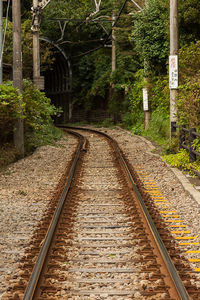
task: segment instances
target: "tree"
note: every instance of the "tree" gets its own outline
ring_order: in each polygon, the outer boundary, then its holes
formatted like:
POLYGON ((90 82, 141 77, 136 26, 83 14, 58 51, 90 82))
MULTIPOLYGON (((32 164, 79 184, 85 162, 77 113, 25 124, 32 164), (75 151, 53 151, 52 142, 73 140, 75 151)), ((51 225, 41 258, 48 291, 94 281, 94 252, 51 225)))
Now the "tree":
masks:
POLYGON ((134 24, 132 32, 132 40, 134 41, 136 50, 139 55, 141 62, 145 60, 148 61, 150 68, 155 70, 156 68, 159 72, 161 68, 165 73, 166 71, 165 65, 169 52, 169 34, 168 30, 169 24, 169 1, 159 0, 151 0, 153 1, 148 1, 148 5, 145 6, 142 12, 134 14, 133 19, 134 24))
MULTIPOLYGON (((22 34, 22 41, 23 63, 23 77, 26 78, 32 78, 32 41, 31 24, 31 19, 26 19, 22 24, 21 28, 22 34)), ((13 43, 12 38, 12 22, 8 21, 7 31, 5 44, 4 53, 4 63, 11 64, 12 66, 12 47, 13 43)), ((53 60, 52 47, 46 43, 42 42, 41 45, 41 59, 42 71, 44 71, 50 67, 53 62, 53 60)))

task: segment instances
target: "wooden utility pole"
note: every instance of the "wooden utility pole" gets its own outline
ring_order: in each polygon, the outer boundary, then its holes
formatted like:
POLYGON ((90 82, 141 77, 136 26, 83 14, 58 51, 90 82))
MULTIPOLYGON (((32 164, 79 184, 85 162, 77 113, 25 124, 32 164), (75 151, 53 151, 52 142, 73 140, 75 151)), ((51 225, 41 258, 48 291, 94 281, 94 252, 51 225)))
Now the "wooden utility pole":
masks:
MULTIPOLYGON (((111 68, 111 73, 113 73, 116 69, 116 50, 115 33, 114 25, 115 23, 115 14, 113 10, 112 17, 112 37, 111 35, 112 39, 112 54, 111 61, 112 59, 111 68)), ((114 91, 114 85, 113 83, 110 87, 110 100, 112 99, 114 91)), ((116 112, 113 112, 112 117, 115 124, 117 118, 116 116, 116 112)))
POLYGON ((143 101, 144 119, 144 126, 145 130, 149 128, 150 120, 150 113, 149 96, 149 87, 148 87, 150 79, 149 80, 148 71, 149 73, 148 67, 148 63, 145 59, 144 64, 144 82, 146 86, 143 89, 143 101))
POLYGON ((170 92, 170 129, 171 137, 175 130, 174 125, 176 125, 177 119, 177 109, 176 104, 178 96, 178 0, 170 0, 170 47, 169 68, 169 74, 170 80, 169 84, 170 92))
POLYGON ((39 1, 37 0, 33 0, 33 24, 32 28, 33 36, 33 81, 36 86, 39 87, 40 69, 40 53, 39 34, 39 1))
MULTIPOLYGON (((145 58, 144 63, 144 81, 145 85, 143 89, 143 100, 144 118, 144 126, 145 130, 149 128, 150 120, 150 113, 149 96, 149 80, 150 82, 149 73, 149 64, 147 60, 145 58)), ((149 1, 145 0, 145 4, 147 8, 148 6, 148 2, 149 1)))
MULTIPOLYGON (((12 11, 13 33, 13 86, 18 89, 19 93, 23 94, 22 93, 22 59, 21 38, 21 7, 20 0, 16 0, 12 2, 12 11)), ((14 144, 18 151, 21 156, 24 156, 24 129, 23 120, 19 118, 16 122, 15 126, 14 135, 14 144)), ((22 109, 21 111, 21 116, 22 114, 22 109)))
MULTIPOLYGON (((115 27, 112 27, 112 28, 112 71, 113 73, 116 69, 116 49, 115 36, 115 32, 114 28, 115 27)), ((112 26, 113 26, 114 26, 115 22, 115 15, 113 11, 112 16, 112 26)))

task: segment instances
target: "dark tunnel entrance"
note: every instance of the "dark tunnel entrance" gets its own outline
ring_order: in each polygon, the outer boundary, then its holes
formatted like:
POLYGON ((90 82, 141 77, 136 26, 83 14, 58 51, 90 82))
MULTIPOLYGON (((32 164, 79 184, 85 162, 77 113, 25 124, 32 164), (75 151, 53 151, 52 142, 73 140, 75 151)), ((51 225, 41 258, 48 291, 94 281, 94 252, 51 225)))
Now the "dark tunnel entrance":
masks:
POLYGON ((55 123, 66 123, 70 121, 72 117, 72 75, 71 66, 69 61, 65 53, 59 46, 55 44, 51 41, 46 38, 41 38, 41 40, 45 41, 52 44, 55 49, 55 61, 50 70, 44 72, 45 82, 45 90, 46 96, 50 98, 52 103, 57 107, 61 107, 63 111, 60 116, 55 118, 55 123))

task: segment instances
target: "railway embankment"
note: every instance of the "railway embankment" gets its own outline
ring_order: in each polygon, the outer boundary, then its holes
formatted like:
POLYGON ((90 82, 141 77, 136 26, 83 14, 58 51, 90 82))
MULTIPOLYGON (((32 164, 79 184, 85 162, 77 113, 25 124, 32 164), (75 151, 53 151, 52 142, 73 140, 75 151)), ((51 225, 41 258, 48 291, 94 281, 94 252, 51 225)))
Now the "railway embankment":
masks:
MULTIPOLYGON (((56 146, 48 146, 39 148, 34 154, 9 166, 0 176, 0 201, 1 205, 0 216, 2 221, 0 227, 1 237, 0 241, 1 253, 0 280, 1 285, 0 294, 0 299, 12 280, 14 274, 17 274, 18 263, 23 255, 26 246, 30 240, 34 229, 48 206, 54 194, 60 179, 60 175, 67 166, 71 159, 72 154, 77 144, 76 138, 70 136, 64 139, 56 146)), ((168 202, 163 205, 175 208, 181 221, 187 226, 191 233, 182 239, 190 242, 190 237, 195 238, 196 245, 189 245, 185 248, 185 252, 188 251, 199 251, 199 244, 200 239, 199 234, 200 222, 199 218, 200 206, 198 202, 200 198, 200 192, 196 189, 195 195, 192 195, 181 178, 182 174, 173 170, 163 162, 160 156, 152 152, 153 146, 146 140, 138 136, 133 136, 127 131, 120 129, 100 129, 111 136, 118 142, 128 161, 133 167, 147 192, 152 193, 152 198, 157 192, 168 202), (153 189, 148 186, 153 184, 153 189)), ((192 259, 199 258, 199 253, 193 258, 189 252, 188 257, 191 261, 192 266, 192 259)), ((192 190, 192 184, 187 182, 188 187, 192 190)), ((194 268, 199 266, 196 263, 194 268)))
POLYGON ((39 148, 30 156, 10 165, 0 173, 0 258, 0 299, 7 288, 11 279, 17 274, 18 265, 24 254, 27 245, 30 241, 34 230, 42 216, 50 204, 51 200, 56 192, 56 188, 59 182, 61 175, 67 167, 77 144, 77 140, 69 134, 54 145, 44 146, 39 148))

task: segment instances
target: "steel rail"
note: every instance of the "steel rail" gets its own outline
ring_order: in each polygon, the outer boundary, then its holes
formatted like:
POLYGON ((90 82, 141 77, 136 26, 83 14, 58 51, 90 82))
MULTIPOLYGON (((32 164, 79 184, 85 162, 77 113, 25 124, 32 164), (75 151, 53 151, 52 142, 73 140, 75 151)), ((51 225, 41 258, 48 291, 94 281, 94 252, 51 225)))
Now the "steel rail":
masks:
POLYGON ((177 292, 181 300, 188 300, 190 299, 188 294, 176 269, 172 261, 162 240, 152 219, 144 202, 140 193, 138 189, 134 183, 134 181, 130 171, 126 163, 122 153, 116 141, 105 133, 92 129, 77 127, 73 127, 63 126, 61 127, 80 130, 85 130, 100 134, 104 136, 110 140, 114 146, 118 153, 122 163, 125 171, 128 177, 134 191, 138 199, 144 213, 144 215, 151 231, 164 261, 172 280, 173 281, 177 292))
POLYGON ((78 159, 79 159, 82 148, 86 144, 86 140, 83 136, 78 133, 70 131, 67 130, 67 132, 76 136, 79 138, 79 143, 72 166, 70 170, 70 173, 66 184, 62 193, 57 207, 46 235, 45 239, 39 254, 35 265, 33 270, 23 298, 23 300, 29 300, 33 299, 33 298, 35 291, 41 272, 45 260, 51 243, 52 238, 56 228, 64 202, 70 187, 71 182, 76 168, 78 159))

